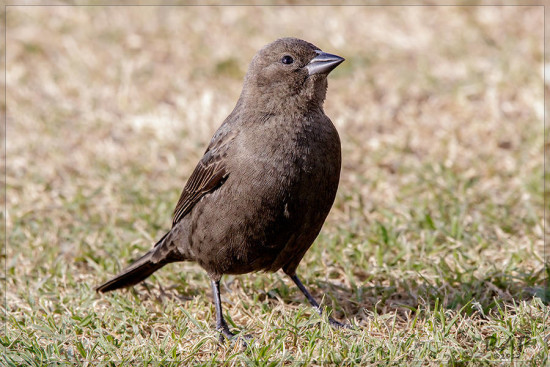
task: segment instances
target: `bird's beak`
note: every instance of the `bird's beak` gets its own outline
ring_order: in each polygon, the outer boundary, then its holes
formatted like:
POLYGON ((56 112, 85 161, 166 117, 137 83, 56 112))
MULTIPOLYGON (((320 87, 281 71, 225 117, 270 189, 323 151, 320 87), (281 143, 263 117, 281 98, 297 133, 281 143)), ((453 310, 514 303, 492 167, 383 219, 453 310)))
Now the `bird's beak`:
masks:
POLYGON ((317 50, 318 55, 309 62, 305 67, 308 70, 309 76, 316 74, 328 74, 341 63, 346 59, 339 56, 327 53, 317 50))

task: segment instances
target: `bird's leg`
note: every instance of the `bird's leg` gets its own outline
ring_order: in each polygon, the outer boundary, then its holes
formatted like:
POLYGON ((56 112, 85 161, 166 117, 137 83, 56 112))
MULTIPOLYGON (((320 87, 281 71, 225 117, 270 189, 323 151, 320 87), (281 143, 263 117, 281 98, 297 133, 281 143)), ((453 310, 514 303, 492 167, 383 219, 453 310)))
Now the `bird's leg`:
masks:
POLYGON ((216 329, 221 333, 219 338, 221 343, 224 341, 224 337, 228 339, 233 339, 234 335, 230 330, 223 316, 222 309, 220 293, 220 282, 218 279, 217 281, 211 280, 212 287, 214 300, 216 313, 216 329))
MULTIPOLYGON (((305 296, 309 302, 316 310, 322 316, 322 309, 297 276, 296 274, 293 275, 289 275, 290 277, 305 296)), ((329 316, 328 318, 331 326, 338 328, 350 328, 350 326, 346 324, 341 323, 329 316)))

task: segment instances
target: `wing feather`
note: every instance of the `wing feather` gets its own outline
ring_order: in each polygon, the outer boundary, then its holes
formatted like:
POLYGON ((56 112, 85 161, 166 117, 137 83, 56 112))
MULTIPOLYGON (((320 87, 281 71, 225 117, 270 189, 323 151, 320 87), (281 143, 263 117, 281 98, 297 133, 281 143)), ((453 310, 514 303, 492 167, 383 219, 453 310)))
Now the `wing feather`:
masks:
POLYGON ((204 195, 216 189, 224 182, 228 175, 220 154, 216 150, 208 150, 204 156, 196 167, 184 188, 174 211, 172 226, 174 226, 183 218, 204 195))

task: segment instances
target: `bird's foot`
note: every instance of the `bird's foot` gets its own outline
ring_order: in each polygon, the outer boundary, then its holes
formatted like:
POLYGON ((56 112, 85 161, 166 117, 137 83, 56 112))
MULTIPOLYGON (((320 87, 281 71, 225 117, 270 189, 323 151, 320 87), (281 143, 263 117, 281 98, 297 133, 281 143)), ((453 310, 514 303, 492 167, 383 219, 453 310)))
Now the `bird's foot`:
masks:
POLYGON ((226 325, 219 328, 217 329, 220 333, 219 337, 219 341, 222 345, 226 339, 232 342, 239 340, 243 348, 244 349, 248 347, 248 345, 247 341, 249 341, 253 339, 254 338, 250 335, 239 335, 232 333, 226 325))
POLYGON ((218 330, 220 333, 219 338, 219 342, 222 343, 226 340, 225 339, 231 340, 234 338, 235 334, 231 332, 227 326, 225 325, 223 326, 218 328, 218 330))
POLYGON ((353 329, 352 325, 341 323, 338 321, 337 321, 331 317, 328 318, 328 319, 331 326, 337 329, 353 329))

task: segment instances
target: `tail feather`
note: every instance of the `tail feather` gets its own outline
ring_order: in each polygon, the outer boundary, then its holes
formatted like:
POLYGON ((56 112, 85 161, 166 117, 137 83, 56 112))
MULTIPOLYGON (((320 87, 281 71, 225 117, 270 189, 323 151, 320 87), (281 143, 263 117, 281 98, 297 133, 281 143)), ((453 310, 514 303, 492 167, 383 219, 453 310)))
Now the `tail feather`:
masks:
POLYGON ((174 260, 167 256, 170 252, 163 248, 166 245, 164 241, 167 235, 164 235, 161 239, 152 249, 125 269, 119 274, 110 280, 98 286, 95 290, 102 293, 134 285, 144 280, 156 271, 174 260))

